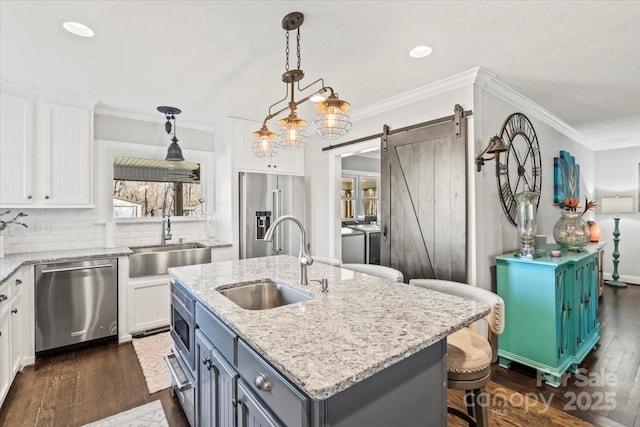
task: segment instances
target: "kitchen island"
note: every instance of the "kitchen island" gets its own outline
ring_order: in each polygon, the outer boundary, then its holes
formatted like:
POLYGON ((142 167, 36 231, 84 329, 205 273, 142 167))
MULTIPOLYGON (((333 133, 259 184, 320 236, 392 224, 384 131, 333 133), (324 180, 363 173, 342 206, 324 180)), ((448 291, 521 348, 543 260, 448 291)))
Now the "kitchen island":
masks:
MULTIPOLYGON (((170 275, 196 299, 196 326, 204 331, 211 322, 206 316, 210 314, 214 322, 220 321, 229 331, 218 335, 231 337, 234 343, 233 350, 227 350, 224 342, 220 344, 223 363, 238 386, 229 390, 233 397, 227 409, 238 408, 238 425, 255 422, 270 425, 332 426, 365 425, 446 425, 446 336, 488 314, 489 306, 480 303, 327 265, 316 263, 308 267, 310 284, 304 287, 295 285, 299 280, 299 265, 297 257, 277 256, 173 268, 169 269, 170 275), (265 310, 248 310, 241 308, 218 291, 233 284, 266 278, 285 282, 309 294, 310 300, 265 310), (271 378, 267 384, 287 383, 282 387, 263 387, 265 377, 244 375, 246 365, 263 367, 271 378), (284 387, 296 398, 293 408, 275 394, 284 387), (329 292, 320 293, 320 284, 311 280, 328 278, 329 292), (261 405, 259 413, 267 418, 256 418, 255 405, 261 405)), ((198 395, 204 394, 203 385, 198 380, 198 395)), ((197 370, 202 370, 202 359, 196 358, 197 370)), ((206 400, 197 409, 198 414, 205 409, 206 400)), ((214 342, 218 337, 206 337, 214 342)), ((211 360, 205 356, 210 368, 211 360)))

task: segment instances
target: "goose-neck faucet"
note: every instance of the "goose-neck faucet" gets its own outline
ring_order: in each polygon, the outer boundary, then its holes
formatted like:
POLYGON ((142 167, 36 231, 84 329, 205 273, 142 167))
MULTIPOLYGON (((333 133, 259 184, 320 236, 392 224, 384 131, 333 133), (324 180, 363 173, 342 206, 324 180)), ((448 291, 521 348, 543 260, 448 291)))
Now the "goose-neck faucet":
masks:
POLYGON ((300 273, 300 285, 308 285, 307 270, 307 266, 312 264, 313 260, 307 249, 306 237, 306 233, 302 222, 292 215, 285 215, 280 217, 279 217, 273 222, 265 233, 264 240, 270 242, 272 241, 274 232, 278 225, 287 220, 294 222, 300 228, 300 249, 299 253, 300 273))

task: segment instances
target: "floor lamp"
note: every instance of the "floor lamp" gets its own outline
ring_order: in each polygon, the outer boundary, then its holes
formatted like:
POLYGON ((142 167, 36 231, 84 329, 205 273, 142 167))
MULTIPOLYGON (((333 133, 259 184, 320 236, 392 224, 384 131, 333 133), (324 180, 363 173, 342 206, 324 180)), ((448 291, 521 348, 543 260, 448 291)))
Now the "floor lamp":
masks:
POLYGON ((612 276, 612 280, 605 281, 605 284, 610 286, 623 288, 627 286, 624 282, 619 281, 618 266, 620 254, 618 248, 620 232, 619 229, 619 222, 620 218, 618 214, 623 213, 628 213, 633 212, 633 197, 612 197, 608 198, 602 198, 601 203, 601 209, 602 213, 614 213, 614 232, 613 230, 614 241, 613 262, 614 268, 612 276))

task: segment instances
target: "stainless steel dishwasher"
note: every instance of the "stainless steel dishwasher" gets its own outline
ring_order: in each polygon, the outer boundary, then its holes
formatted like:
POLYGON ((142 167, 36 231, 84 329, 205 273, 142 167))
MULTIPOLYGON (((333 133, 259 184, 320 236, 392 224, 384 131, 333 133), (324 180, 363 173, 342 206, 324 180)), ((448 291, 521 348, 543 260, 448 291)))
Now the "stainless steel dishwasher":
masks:
POLYGON ((117 259, 96 259, 83 261, 61 263, 41 264, 35 266, 35 335, 36 353, 93 340, 117 335, 117 259))

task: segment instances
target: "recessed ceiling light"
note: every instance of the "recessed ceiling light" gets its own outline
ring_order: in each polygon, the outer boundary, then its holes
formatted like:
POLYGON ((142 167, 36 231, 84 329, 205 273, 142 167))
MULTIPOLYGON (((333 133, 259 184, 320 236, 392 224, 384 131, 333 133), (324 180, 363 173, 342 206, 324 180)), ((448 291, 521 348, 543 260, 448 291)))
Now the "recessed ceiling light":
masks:
POLYGON ((425 57, 431 54, 432 52, 432 48, 428 46, 424 45, 422 45, 414 48, 409 52, 410 56, 414 58, 420 58, 425 57))
POLYGON ((87 26, 81 23, 69 21, 62 24, 65 29, 71 33, 78 36, 85 37, 94 37, 94 31, 87 26))

